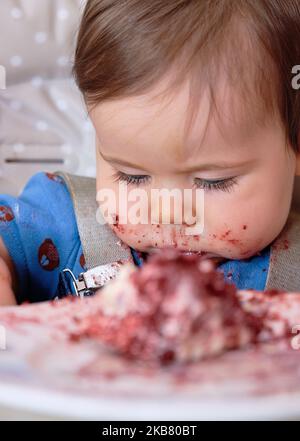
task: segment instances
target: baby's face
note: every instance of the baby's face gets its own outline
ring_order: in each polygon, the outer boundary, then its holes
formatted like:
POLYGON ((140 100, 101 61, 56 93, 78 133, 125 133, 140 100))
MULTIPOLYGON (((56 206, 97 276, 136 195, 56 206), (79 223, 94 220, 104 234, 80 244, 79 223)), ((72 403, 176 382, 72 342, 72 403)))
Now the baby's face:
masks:
POLYGON ((203 95, 199 107, 199 111, 186 139, 183 139, 184 125, 187 116, 188 90, 184 85, 169 103, 158 98, 150 103, 149 99, 153 94, 101 103, 91 111, 91 117, 97 133, 97 189, 112 189, 118 198, 119 187, 118 178, 130 189, 143 188, 149 196, 149 223, 145 225, 139 224, 111 225, 117 235, 125 243, 138 250, 149 252, 155 248, 174 246, 187 251, 200 251, 230 259, 244 259, 256 254, 276 238, 285 224, 290 208, 294 178, 297 165, 297 157, 290 147, 286 145, 283 126, 278 118, 274 117, 260 125, 249 115, 243 115, 243 106, 240 111, 235 111, 232 102, 226 94, 219 105, 220 121, 214 112, 209 120, 209 101, 207 95, 203 95), (197 235, 186 234, 186 225, 174 224, 174 213, 170 212, 170 224, 153 224, 150 219, 152 210, 150 194, 151 189, 190 189, 204 188, 205 217, 203 234, 197 235))

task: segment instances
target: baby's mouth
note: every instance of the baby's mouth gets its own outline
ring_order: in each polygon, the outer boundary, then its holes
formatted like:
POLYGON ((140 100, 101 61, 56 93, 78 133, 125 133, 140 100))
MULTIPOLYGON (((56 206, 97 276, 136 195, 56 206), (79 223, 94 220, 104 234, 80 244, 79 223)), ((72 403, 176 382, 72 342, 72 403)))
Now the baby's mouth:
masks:
MULTIPOLYGON (((181 249, 176 248, 177 252, 178 252, 184 255, 197 255, 200 257, 211 260, 217 265, 227 260, 227 259, 219 255, 213 253, 202 251, 196 251, 181 249)), ((162 248, 156 247, 151 247, 147 250, 147 254, 152 255, 150 254, 158 253, 160 252, 162 248)))

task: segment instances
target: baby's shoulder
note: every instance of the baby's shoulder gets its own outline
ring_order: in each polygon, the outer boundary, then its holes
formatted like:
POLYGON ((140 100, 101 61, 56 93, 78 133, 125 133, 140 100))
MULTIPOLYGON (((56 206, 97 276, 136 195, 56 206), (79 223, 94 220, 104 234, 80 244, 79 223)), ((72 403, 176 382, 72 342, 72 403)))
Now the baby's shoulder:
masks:
POLYGON ((72 198, 63 178, 53 173, 39 172, 30 177, 19 196, 13 196, 5 194, 0 194, 0 235, 15 265, 18 276, 20 291, 17 296, 19 303, 26 300, 37 301, 51 299, 55 295, 60 271, 66 267, 77 271, 81 264, 81 256, 82 252, 72 198))
POLYGON ((30 177, 22 191, 17 197, 5 194, 0 194, 0 233, 11 248, 17 247, 19 243, 23 243, 24 247, 29 248, 34 242, 55 237, 56 242, 62 243, 66 241, 72 242, 71 239, 78 240, 78 234, 75 214, 72 199, 67 186, 62 177, 52 173, 41 171, 30 177), (18 242, 12 244, 12 238, 18 239, 18 242))
POLYGON ((67 187, 62 177, 54 173, 45 172, 41 171, 33 175, 28 181, 24 187, 20 195, 20 198, 37 204, 44 205, 44 208, 48 207, 54 207, 62 203, 65 203, 69 200, 71 203, 71 198, 67 187), (51 204, 49 203, 55 201, 55 204, 51 204))

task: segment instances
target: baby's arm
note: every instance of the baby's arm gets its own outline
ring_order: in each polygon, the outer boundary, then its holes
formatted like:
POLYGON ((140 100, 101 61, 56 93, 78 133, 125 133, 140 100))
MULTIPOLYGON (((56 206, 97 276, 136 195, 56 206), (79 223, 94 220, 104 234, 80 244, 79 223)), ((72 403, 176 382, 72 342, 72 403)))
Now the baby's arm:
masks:
POLYGON ((16 288, 17 279, 16 276, 12 261, 0 236, 0 306, 11 305, 17 304, 16 303, 14 292, 16 288))
POLYGON ((59 275, 63 268, 70 268, 74 273, 76 277, 83 271, 83 254, 72 199, 63 179, 53 174, 41 171, 37 173, 30 178, 22 191, 17 197, 5 194, 0 194, 0 277, 0 305, 13 302, 18 304, 51 300, 55 298, 59 281, 59 275), (15 298, 13 300, 12 291, 15 298))

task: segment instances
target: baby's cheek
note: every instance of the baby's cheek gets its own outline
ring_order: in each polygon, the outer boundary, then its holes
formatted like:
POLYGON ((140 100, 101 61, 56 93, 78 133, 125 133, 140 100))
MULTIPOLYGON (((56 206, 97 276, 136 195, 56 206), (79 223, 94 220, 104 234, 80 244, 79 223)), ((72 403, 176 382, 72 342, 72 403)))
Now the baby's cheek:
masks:
POLYGON ((210 251, 228 257, 238 258, 244 256, 248 257, 256 246, 253 242, 248 226, 246 224, 242 224, 241 228, 231 229, 225 227, 215 232, 211 232, 201 235, 189 235, 185 234, 185 228, 172 225, 137 225, 121 224, 117 222, 111 226, 116 235, 125 243, 134 248, 145 251, 147 247, 157 247, 172 246, 187 250, 200 251, 210 251))
POLYGON ((231 228, 226 226, 215 228, 206 232, 202 235, 188 235, 184 233, 185 229, 181 226, 169 225, 137 225, 123 224, 116 222, 111 227, 120 240, 131 247, 145 252, 150 247, 156 247, 173 246, 181 249, 210 252, 227 258, 236 259, 244 259, 253 256, 267 245, 264 241, 264 235, 255 226, 245 222, 240 223, 231 228))
POLYGON ((241 253, 246 252, 246 249, 248 241, 246 231, 248 227, 245 223, 240 230, 231 228, 225 227, 214 232, 209 233, 208 238, 209 236, 209 241, 212 245, 215 249, 215 247, 226 253, 227 252, 241 253))
POLYGON ((141 251, 147 251, 147 249, 155 247, 161 248, 170 246, 182 249, 201 250, 201 235, 193 236, 185 234, 185 227, 177 225, 168 225, 154 224, 146 225, 140 224, 134 225, 116 224, 111 226, 116 235, 126 244, 141 251))
POLYGON ((225 227, 218 229, 212 230, 207 236, 210 248, 219 254, 225 257, 235 259, 247 258, 258 252, 261 247, 263 241, 249 223, 243 222, 233 227, 225 227))
POLYGON ((149 231, 149 227, 146 225, 134 225, 115 223, 117 224, 111 225, 112 229, 119 238, 126 244, 132 247, 137 249, 142 248, 148 246, 150 232, 149 231))

